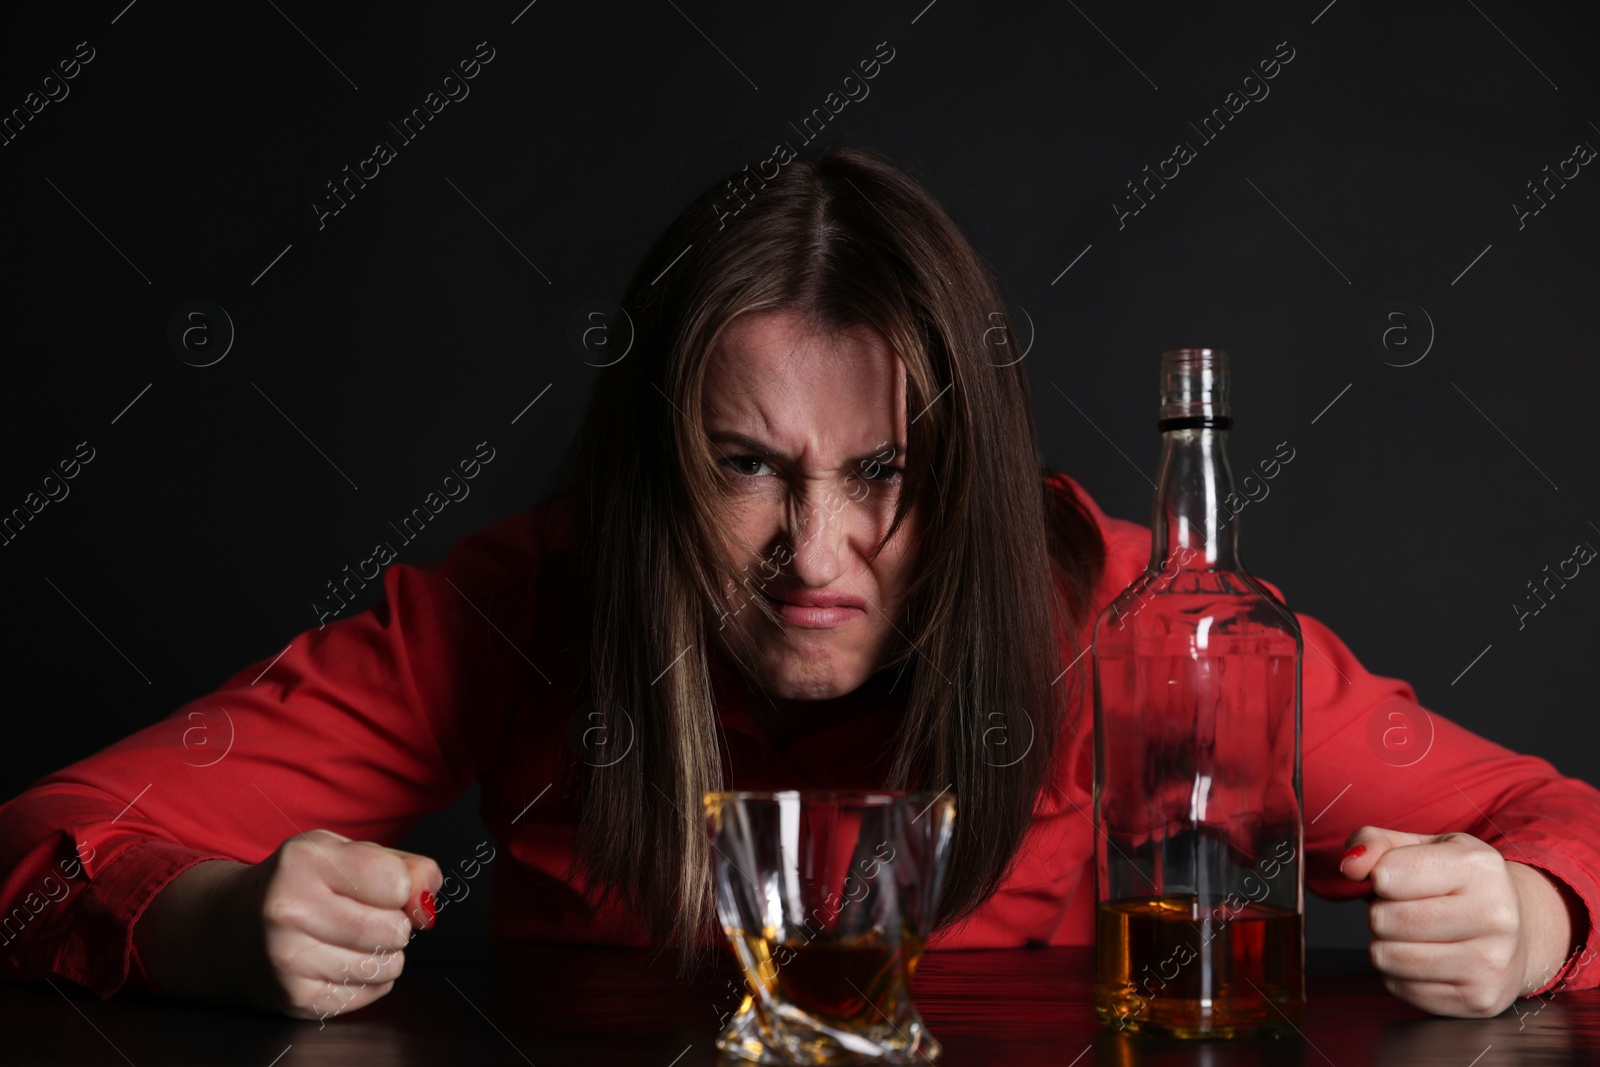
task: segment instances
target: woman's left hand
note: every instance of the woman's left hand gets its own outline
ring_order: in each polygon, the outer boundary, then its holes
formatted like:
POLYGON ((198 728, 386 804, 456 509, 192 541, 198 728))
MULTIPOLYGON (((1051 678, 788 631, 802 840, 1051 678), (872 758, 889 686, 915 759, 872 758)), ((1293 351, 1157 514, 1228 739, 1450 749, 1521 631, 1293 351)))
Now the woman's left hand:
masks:
POLYGON ((1353 881, 1371 880, 1376 899, 1369 905, 1370 957, 1393 995, 1435 1015, 1484 1017, 1499 1014, 1520 996, 1544 986, 1563 964, 1573 933, 1567 904, 1556 884, 1534 866, 1506 860, 1494 847, 1464 832, 1425 835, 1365 826, 1350 834, 1340 872, 1353 881))

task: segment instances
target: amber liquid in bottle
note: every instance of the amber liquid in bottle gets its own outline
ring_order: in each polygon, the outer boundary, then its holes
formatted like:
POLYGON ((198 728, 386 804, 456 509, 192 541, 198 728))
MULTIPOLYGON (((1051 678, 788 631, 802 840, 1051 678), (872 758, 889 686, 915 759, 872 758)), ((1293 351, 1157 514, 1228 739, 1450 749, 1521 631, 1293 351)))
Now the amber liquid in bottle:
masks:
POLYGON ((1225 922, 1207 914, 1192 894, 1099 904, 1096 925, 1097 1001, 1117 1018, 1116 1027, 1134 1032, 1149 1030, 1181 1037, 1226 1037, 1272 1030, 1300 1015, 1303 998, 1301 988, 1303 929, 1300 915, 1285 908, 1246 902, 1225 922))

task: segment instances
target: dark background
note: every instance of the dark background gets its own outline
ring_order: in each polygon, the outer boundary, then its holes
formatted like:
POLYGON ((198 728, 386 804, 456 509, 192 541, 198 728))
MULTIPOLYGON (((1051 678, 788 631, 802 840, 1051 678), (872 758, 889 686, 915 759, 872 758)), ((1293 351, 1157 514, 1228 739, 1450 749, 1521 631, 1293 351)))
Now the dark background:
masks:
MULTIPOLYGON (((552 0, 421 5, 189 4, 113 1, 11 10, 0 46, 0 107, 7 113, 85 39, 96 55, 0 154, 6 352, 0 512, 9 512, 84 440, 95 459, 0 554, 0 589, 9 608, 2 795, 153 721, 317 622, 310 601, 485 439, 499 456, 399 559, 435 560, 460 536, 534 502, 573 432, 597 372, 566 336, 588 302, 615 298, 648 243, 709 181, 767 158, 885 40, 895 56, 816 140, 878 147, 938 195, 1000 276, 1027 360, 1046 459, 1079 479, 1109 513, 1147 522, 1157 449, 1155 368, 1161 350, 1186 344, 1228 348, 1235 367, 1234 463, 1241 475, 1287 440, 1296 456, 1241 518, 1248 566, 1284 589, 1292 605, 1329 623, 1372 670, 1411 681, 1426 707, 1588 780, 1600 780, 1591 668, 1600 580, 1589 567, 1520 631, 1512 603, 1583 541, 1600 546, 1592 461, 1600 175, 1589 165, 1520 229, 1512 204, 1581 142, 1600 146, 1591 12, 1571 4, 1310 2, 1197 5, 899 3, 757 6, 707 0, 611 5, 552 0), (190 367, 167 341, 168 319, 191 299, 223 306, 237 334, 225 359, 190 367), (483 41, 496 56, 411 144, 386 129, 483 41), (1282 43, 1295 55, 1211 144, 1190 129, 1282 43), (310 202, 383 137, 398 156, 320 230, 310 202), (1112 203, 1181 139, 1198 157, 1120 229, 1112 203), (1369 341, 1369 322, 1394 300, 1413 304, 1386 347, 1369 341)), ((471 794, 406 842, 450 865, 483 838, 471 794)), ((1311 944, 1363 944, 1363 906, 1311 904, 1311 944)), ((487 928, 479 892, 425 951, 467 944, 487 928)))

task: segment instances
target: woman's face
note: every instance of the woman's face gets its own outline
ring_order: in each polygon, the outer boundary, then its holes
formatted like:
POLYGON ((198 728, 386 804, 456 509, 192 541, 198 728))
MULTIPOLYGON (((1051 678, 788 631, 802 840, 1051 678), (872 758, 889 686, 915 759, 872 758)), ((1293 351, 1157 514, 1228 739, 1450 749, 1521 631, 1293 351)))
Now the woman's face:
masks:
POLYGON ((725 648, 753 649, 754 681, 775 699, 828 699, 854 691, 876 671, 892 648, 904 594, 913 574, 917 527, 914 509, 876 560, 868 555, 891 525, 905 461, 905 367, 881 333, 859 326, 833 336, 817 333, 809 321, 786 311, 748 313, 732 322, 708 358, 703 418, 721 476, 725 520, 742 543, 724 546, 735 577, 724 581, 726 603, 716 631, 725 648), (785 621, 776 627, 749 601, 765 595, 785 621), (735 627, 751 641, 728 641, 735 627))

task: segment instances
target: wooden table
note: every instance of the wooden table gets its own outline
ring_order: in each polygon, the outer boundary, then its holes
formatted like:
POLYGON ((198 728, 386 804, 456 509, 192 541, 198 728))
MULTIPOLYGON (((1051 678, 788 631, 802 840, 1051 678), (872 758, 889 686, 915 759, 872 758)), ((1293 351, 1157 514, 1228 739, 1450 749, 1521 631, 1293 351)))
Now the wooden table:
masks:
MULTIPOLYGON (((389 996, 366 1008, 320 1023, 294 1021, 243 1009, 187 1004, 123 993, 105 1002, 68 983, 0 984, 0 1064, 194 1064, 256 1067, 504 1064, 678 1067, 719 1063, 714 1045, 720 1014, 738 1006, 731 961, 688 980, 676 979, 669 966, 635 950, 507 944, 454 964, 410 966, 389 996)), ((1361 952, 1310 953, 1309 1006, 1303 1037, 1259 1042, 1167 1043, 1099 1031, 1090 1005, 1091 955, 1085 948, 929 953, 919 968, 914 991, 924 1019, 946 1050, 939 1065, 1087 1067, 1091 1064, 1449 1065, 1453 1067, 1600 1063, 1600 990, 1565 991, 1487 1020, 1444 1019, 1425 1015, 1386 994, 1361 952)))

